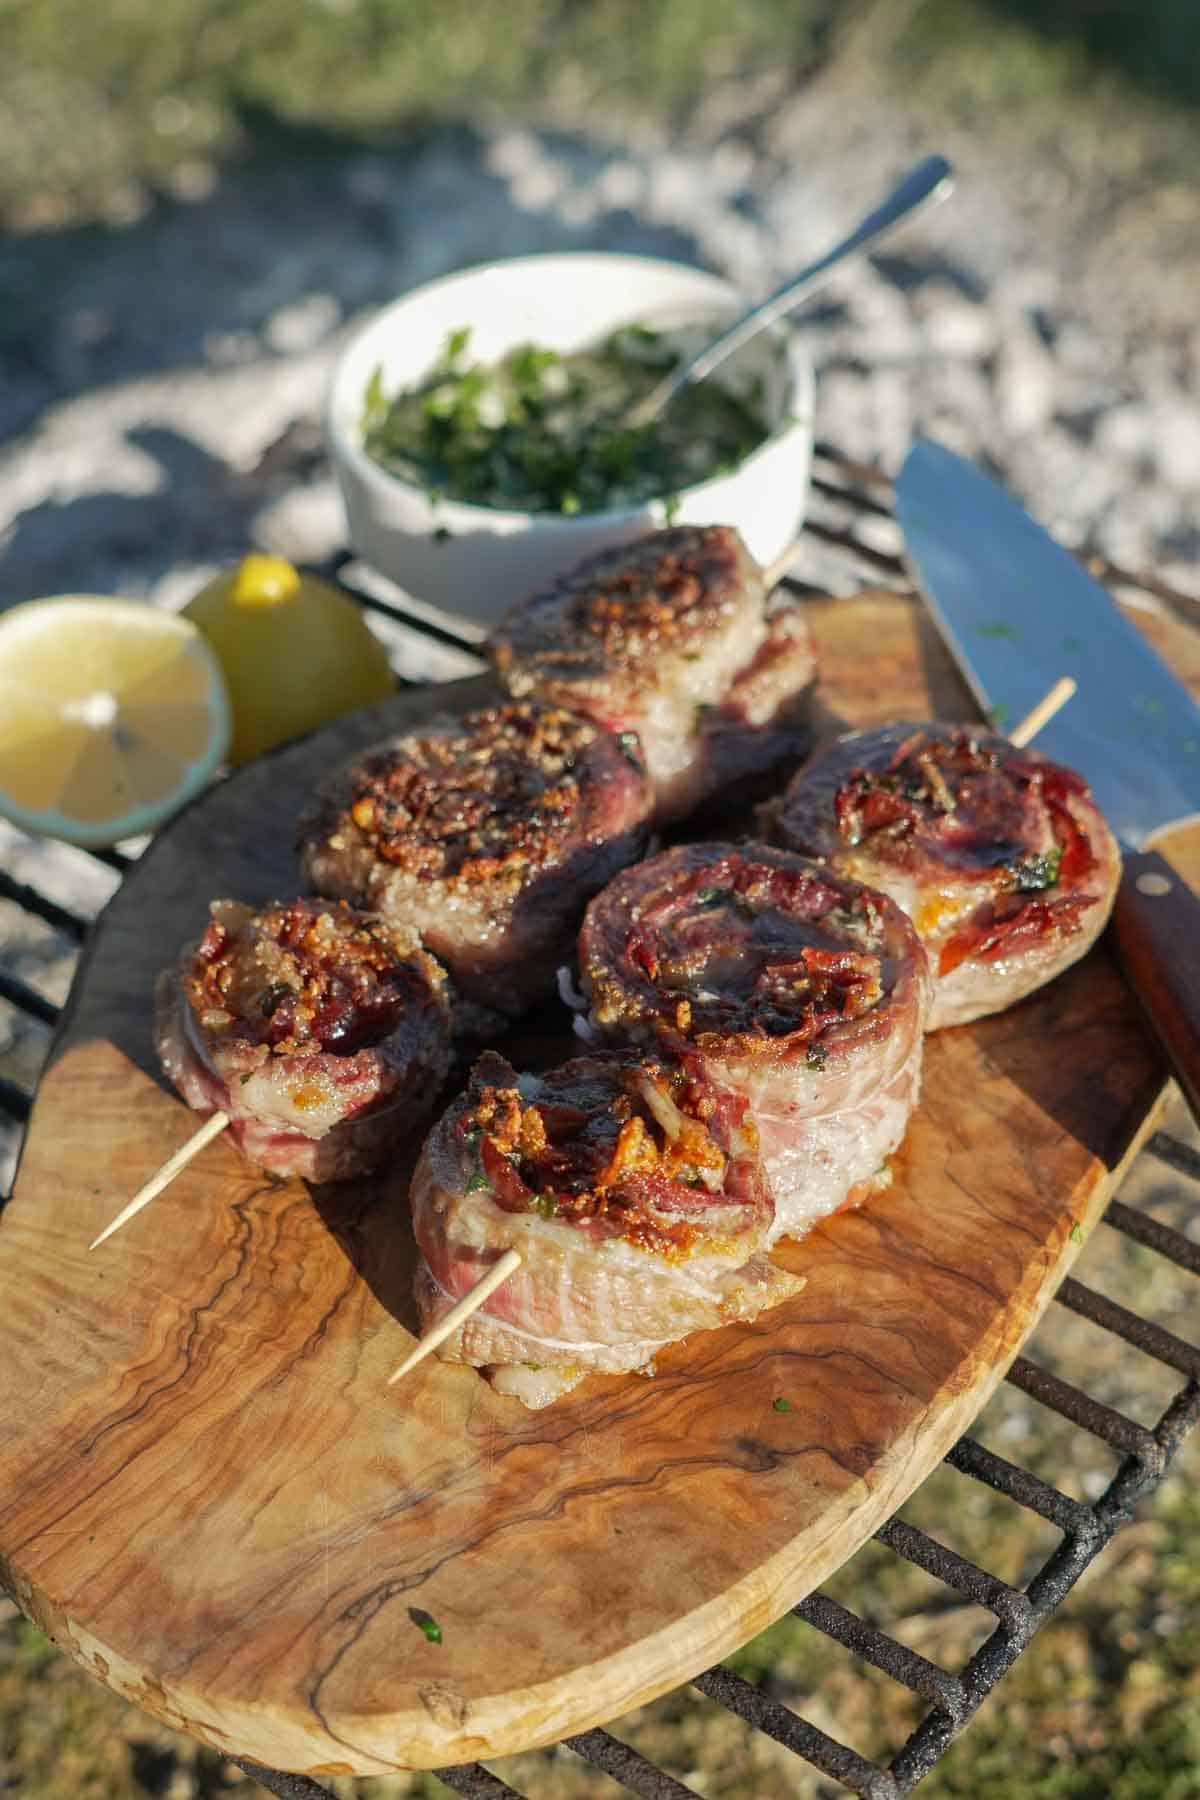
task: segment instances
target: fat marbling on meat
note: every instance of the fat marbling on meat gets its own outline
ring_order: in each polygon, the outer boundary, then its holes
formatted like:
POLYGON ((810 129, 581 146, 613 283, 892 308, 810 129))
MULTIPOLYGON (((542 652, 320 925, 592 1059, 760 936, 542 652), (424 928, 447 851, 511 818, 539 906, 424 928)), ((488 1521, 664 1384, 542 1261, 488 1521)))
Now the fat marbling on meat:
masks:
POLYGON ((416 1284, 424 1331, 510 1247, 520 1250, 522 1264, 437 1351, 442 1357, 483 1367, 497 1387, 536 1407, 556 1398, 592 1372, 652 1371, 655 1354, 688 1334, 755 1317, 801 1289, 803 1280, 775 1267, 765 1254, 775 1215, 744 1100, 713 1085, 695 1061, 689 1068, 631 1054, 581 1057, 545 1075, 519 1075, 496 1052, 486 1052, 472 1072, 470 1087, 435 1126, 424 1147, 411 1188, 413 1227, 422 1256, 416 1284))
POLYGON ((205 934, 156 983, 155 1041, 163 1067, 190 1106, 205 1115, 224 1110, 230 1119, 229 1133, 249 1158, 272 1173, 323 1181, 364 1174, 427 1120, 452 1061, 446 976, 411 933, 337 903, 305 898, 255 909, 231 900, 215 901, 205 934))
POLYGON ((1063 971, 1090 948, 1108 921, 1121 871, 1118 847, 1082 776, 1032 750, 1015 748, 1006 738, 980 728, 902 722, 839 738, 796 775, 780 802, 763 809, 764 828, 774 841, 885 891, 911 916, 928 952, 935 983, 929 1028, 960 1024, 1007 1007, 1063 971))
POLYGON ((301 827, 300 852, 306 878, 318 892, 338 895, 412 929, 449 971, 459 998, 456 1022, 466 1034, 487 1033, 553 991, 555 967, 567 953, 584 903, 621 867, 641 854, 646 842, 650 791, 637 751, 591 721, 551 703, 521 702, 485 708, 457 718, 441 717, 372 748, 334 776, 301 827))
POLYGON ((589 1007, 584 1029, 604 1042, 628 1042, 676 1056, 698 1057, 711 1080, 745 1097, 759 1132, 764 1164, 777 1208, 774 1234, 798 1236, 838 1206, 856 1202, 890 1178, 885 1160, 899 1145, 919 1089, 929 984, 926 957, 909 920, 887 896, 781 850, 761 846, 702 843, 677 847, 619 875, 588 907, 579 942, 580 979, 589 1007))
POLYGON ((806 710, 816 665, 813 641, 801 607, 789 601, 770 603, 762 573, 732 526, 686 526, 658 530, 628 545, 598 553, 512 608, 491 637, 489 653, 509 692, 571 707, 619 733, 636 733, 654 787, 657 822, 679 818, 726 785, 801 754, 807 746, 806 710))

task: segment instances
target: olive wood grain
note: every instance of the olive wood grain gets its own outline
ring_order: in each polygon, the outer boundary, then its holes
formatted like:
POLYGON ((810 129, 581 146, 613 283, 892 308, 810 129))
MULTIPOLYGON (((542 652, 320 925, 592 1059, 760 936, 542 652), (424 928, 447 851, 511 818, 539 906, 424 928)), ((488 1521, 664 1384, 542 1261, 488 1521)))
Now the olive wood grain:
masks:
MULTIPOLYGON (((779 1252, 808 1287, 772 1314, 674 1346, 654 1379, 597 1377, 539 1414, 497 1394, 473 1371, 431 1358, 393 1390, 385 1385, 415 1326, 403 1164, 372 1181, 321 1188, 263 1178, 224 1138, 208 1146, 156 1203, 92 1256, 86 1246, 124 1197, 190 1133, 194 1119, 157 1072, 149 1025, 153 975, 202 925, 210 895, 261 901, 294 892, 293 821, 315 777, 386 730, 487 695, 485 678, 399 698, 244 770, 200 799, 148 849, 93 931, 33 1112, 14 1196, 0 1224, 0 1580, 23 1608, 88 1669, 157 1716, 223 1750, 312 1775, 453 1764, 555 1740, 616 1716, 701 1670, 795 1604, 864 1541, 930 1471, 993 1390, 1104 1207, 1113 1177, 1152 1122, 1165 1080, 1159 1055, 1104 948, 1008 1014, 929 1039, 925 1091, 885 1193, 779 1252)), ((971 716, 966 695, 922 611, 902 599, 872 596, 813 605, 829 706, 859 725, 898 715, 971 716)), ((551 1002, 528 1038, 560 1056, 570 1048, 561 1013, 551 1002)))

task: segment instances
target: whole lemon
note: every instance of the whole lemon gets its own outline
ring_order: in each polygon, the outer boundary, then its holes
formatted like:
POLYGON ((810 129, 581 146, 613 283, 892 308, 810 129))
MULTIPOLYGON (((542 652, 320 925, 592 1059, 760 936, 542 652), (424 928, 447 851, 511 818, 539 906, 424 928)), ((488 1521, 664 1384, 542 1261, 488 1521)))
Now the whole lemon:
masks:
POLYGON ((183 610, 212 646, 224 673, 232 706, 233 732, 229 758, 236 765, 350 710, 387 698, 397 687, 384 648, 365 623, 357 603, 326 580, 300 571, 281 557, 254 552, 202 588, 183 610))

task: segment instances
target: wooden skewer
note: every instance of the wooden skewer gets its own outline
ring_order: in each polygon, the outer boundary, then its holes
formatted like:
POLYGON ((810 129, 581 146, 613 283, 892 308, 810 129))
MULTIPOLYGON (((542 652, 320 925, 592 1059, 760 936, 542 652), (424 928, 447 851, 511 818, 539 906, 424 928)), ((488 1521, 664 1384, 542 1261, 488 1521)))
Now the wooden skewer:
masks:
POLYGON ((768 592, 776 586, 796 559, 803 547, 803 540, 798 538, 790 542, 771 563, 763 568, 762 573, 765 586, 768 592))
POLYGON ((1009 741, 1017 747, 1024 747, 1036 736, 1076 692, 1078 684, 1073 677, 1065 676, 1058 680, 1009 734, 1009 741))
POLYGON ((119 1229, 155 1198, 196 1155, 230 1124, 229 1115, 217 1110, 199 1128, 159 1169, 137 1192, 121 1211, 89 1245, 89 1250, 94 1250, 119 1229))
POLYGON ((480 1308, 493 1291, 521 1266, 521 1258, 519 1251, 509 1248, 476 1284, 456 1303, 418 1343, 388 1379, 388 1386, 392 1385, 423 1360, 467 1318, 480 1308))

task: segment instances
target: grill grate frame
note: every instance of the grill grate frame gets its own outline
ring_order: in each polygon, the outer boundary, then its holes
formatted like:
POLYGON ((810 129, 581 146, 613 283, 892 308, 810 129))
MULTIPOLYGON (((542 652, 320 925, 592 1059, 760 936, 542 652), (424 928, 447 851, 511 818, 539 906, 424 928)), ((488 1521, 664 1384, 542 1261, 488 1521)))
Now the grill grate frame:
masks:
MULTIPOLYGON (((1184 1378, 1152 1427, 1141 1426, 1071 1382, 1019 1355, 1006 1380, 1035 1402, 1121 1454, 1119 1466, 1099 1498, 1090 1506, 966 1436, 944 1458, 949 1466, 1046 1521, 1062 1536, 1024 1587, 1014 1587, 907 1522, 893 1517, 873 1535, 886 1549, 991 1614, 997 1623, 959 1671, 944 1669, 818 1590, 791 1612, 922 1699, 929 1709, 886 1767, 868 1760, 722 1664, 705 1671, 689 1685, 707 1700, 732 1712, 865 1800, 895 1800, 916 1788, 1094 1560, 1162 1480, 1178 1447, 1200 1421, 1200 1348, 1072 1277, 1065 1278, 1054 1302, 1184 1378)), ((911 594, 885 474, 818 441, 806 534, 838 553, 847 567, 904 594, 911 594), (879 539, 892 532, 896 548, 881 548, 879 539)), ((563 1740, 570 1749, 642 1800, 700 1800, 688 1786, 603 1729, 595 1729, 563 1740)), ((1103 1223, 1194 1276, 1200 1276, 1200 1244, 1117 1197, 1108 1206, 1103 1223)), ((53 927, 76 946, 85 943, 90 923, 27 884, 0 872, 0 897, 53 927)), ((372 589, 357 595, 369 609, 457 651, 478 652, 479 632, 433 621, 372 589)), ((470 1800, 526 1800, 479 1763, 435 1771, 446 1787, 470 1800)), ((312 1780, 235 1757, 230 1760, 281 1800, 336 1800, 331 1791, 312 1780)), ((1159 580, 1089 555, 1086 566, 1113 589, 1131 588, 1186 608, 1196 603, 1159 580)), ((1200 1184, 1200 1153, 1160 1130, 1142 1150, 1185 1184, 1200 1184)), ((0 999, 41 1026, 53 1026, 60 1010, 15 975, 0 971, 0 999)), ((24 1125, 33 1096, 17 1083, 0 1076, 0 1119, 24 1125)), ((325 569, 356 589, 356 566, 346 552, 325 569)), ((122 875, 134 859, 118 850, 93 853, 105 867, 122 875)))

